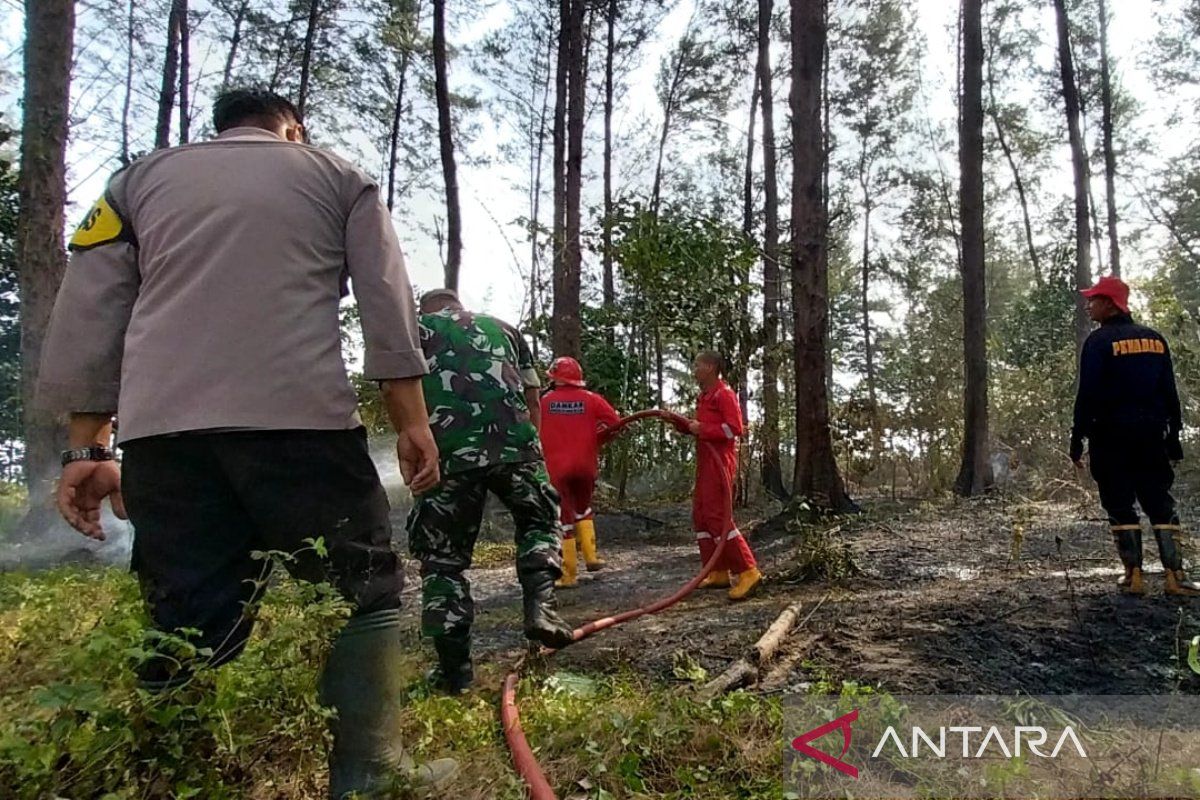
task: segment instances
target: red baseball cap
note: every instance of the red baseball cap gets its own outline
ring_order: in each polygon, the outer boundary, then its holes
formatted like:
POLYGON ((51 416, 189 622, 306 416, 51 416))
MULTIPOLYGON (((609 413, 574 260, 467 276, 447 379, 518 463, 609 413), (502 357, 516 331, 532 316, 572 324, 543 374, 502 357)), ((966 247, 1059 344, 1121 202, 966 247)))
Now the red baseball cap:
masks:
POLYGON ((1128 301, 1130 290, 1128 285, 1118 277, 1111 275, 1107 275, 1100 278, 1095 285, 1087 289, 1080 290, 1081 295, 1087 298, 1099 296, 1109 298, 1124 313, 1129 313, 1128 301))

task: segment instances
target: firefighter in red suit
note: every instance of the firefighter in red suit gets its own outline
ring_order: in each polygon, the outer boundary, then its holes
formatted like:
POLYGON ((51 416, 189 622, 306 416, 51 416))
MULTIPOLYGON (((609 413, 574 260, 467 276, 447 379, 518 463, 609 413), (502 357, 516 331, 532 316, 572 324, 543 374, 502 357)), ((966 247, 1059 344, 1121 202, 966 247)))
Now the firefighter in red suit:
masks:
POLYGON ((706 352, 699 355, 694 364, 693 374, 701 389, 695 420, 691 420, 687 432, 698 438, 696 482, 693 499, 693 520, 702 562, 708 563, 721 536, 728 539, 720 562, 701 584, 701 588, 730 587, 730 600, 744 600, 761 583, 762 577, 748 543, 737 527, 732 515, 732 490, 737 467, 736 440, 745 432, 738 397, 721 377, 723 359, 718 353, 706 352))
POLYGON ((586 389, 581 367, 574 358, 562 357, 555 360, 548 372, 552 387, 541 399, 542 428, 541 435, 545 459, 551 482, 560 496, 561 523, 563 528, 563 575, 556 585, 563 587, 575 586, 577 577, 576 540, 589 572, 603 568, 605 562, 597 556, 592 499, 597 478, 599 449, 608 439, 621 417, 603 397, 586 389))

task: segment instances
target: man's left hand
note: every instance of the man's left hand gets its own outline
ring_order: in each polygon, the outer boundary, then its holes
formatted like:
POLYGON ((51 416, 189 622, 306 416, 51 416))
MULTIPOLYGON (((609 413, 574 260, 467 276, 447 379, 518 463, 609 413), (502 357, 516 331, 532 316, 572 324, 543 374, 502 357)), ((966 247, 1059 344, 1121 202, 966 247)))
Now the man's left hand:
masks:
POLYGON ((688 425, 688 431, 694 436, 699 436, 701 429, 701 423, 695 420, 691 420, 688 425))
POLYGON ((101 503, 106 497, 110 499, 113 512, 120 520, 128 519, 121 492, 121 468, 113 461, 76 461, 65 465, 56 492, 57 506, 64 519, 74 528, 87 537, 100 541, 104 541, 106 537, 100 522, 101 503))

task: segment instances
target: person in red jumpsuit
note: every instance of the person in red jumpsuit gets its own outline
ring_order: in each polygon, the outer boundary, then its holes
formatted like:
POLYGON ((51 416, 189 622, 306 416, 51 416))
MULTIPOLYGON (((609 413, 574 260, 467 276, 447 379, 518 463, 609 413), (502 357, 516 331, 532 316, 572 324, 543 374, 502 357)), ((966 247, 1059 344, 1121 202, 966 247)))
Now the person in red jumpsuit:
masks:
POLYGON ((687 432, 698 439, 696 479, 693 501, 693 522, 702 562, 708 563, 721 537, 728 539, 720 562, 701 584, 701 588, 730 587, 730 600, 744 600, 761 583, 762 577, 748 543, 737 527, 732 515, 732 492, 737 466, 736 439, 744 434, 744 426, 738 398, 721 376, 724 359, 716 352, 703 352, 695 360, 693 374, 701 389, 695 419, 690 421, 687 432))
POLYGON ((597 478, 599 449, 608 439, 621 417, 601 395, 587 390, 581 367, 574 358, 562 357, 555 360, 548 373, 552 388, 541 397, 541 437, 549 478, 560 496, 560 518, 563 529, 563 575, 556 585, 563 587, 575 586, 577 579, 576 539, 589 572, 602 568, 605 562, 597 555, 592 499, 597 478))

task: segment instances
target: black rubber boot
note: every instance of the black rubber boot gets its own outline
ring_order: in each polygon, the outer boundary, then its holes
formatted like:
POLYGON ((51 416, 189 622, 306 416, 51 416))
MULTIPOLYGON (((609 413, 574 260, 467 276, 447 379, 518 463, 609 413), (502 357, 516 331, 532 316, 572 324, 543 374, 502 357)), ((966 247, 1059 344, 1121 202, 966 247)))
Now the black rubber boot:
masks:
POLYGON ((330 797, 339 800, 353 794, 360 797, 388 796, 396 786, 405 786, 419 796, 442 797, 441 790, 453 780, 459 768, 453 759, 441 759, 417 766, 404 751, 400 723, 400 702, 405 690, 401 675, 402 655, 400 636, 401 621, 398 609, 352 616, 335 642, 322 676, 321 701, 337 712, 331 724, 334 741, 330 757, 330 797))
POLYGON ((1177 523, 1153 527, 1165 573, 1164 582, 1166 593, 1171 595, 1190 596, 1200 596, 1200 585, 1192 581, 1184 570, 1181 543, 1182 527, 1177 523))
POLYGON ((438 665, 428 672, 427 680, 433 689, 453 695, 461 694, 469 688, 473 681, 473 668, 470 651, 471 647, 470 635, 461 636, 438 636, 433 638, 434 644, 438 657, 438 665))
POLYGON ((1130 588, 1132 581, 1132 577, 1135 571, 1140 572, 1142 567, 1142 533, 1140 525, 1112 525, 1112 533, 1119 557, 1125 569, 1125 576, 1117 582, 1122 588, 1130 588))
POLYGON ((524 599, 524 633, 527 638, 538 642, 547 647, 558 649, 571 644, 573 640, 573 629, 557 614, 554 590, 554 583, 557 576, 548 571, 529 572, 521 576, 524 599))

